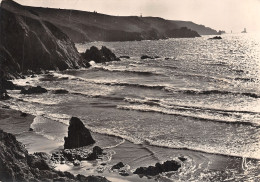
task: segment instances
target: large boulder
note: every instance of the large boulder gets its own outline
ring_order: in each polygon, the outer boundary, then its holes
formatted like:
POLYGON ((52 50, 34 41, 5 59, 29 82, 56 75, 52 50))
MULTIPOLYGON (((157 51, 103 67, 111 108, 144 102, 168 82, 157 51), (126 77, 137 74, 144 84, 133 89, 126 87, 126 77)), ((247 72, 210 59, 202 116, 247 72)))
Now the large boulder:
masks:
POLYGON ((97 63, 102 63, 112 61, 116 61, 120 60, 111 50, 104 46, 99 50, 97 47, 93 46, 91 48, 86 50, 85 53, 82 53, 82 57, 88 62, 91 61, 95 61, 97 63))
POLYGON ((70 124, 68 130, 68 137, 64 137, 65 142, 64 144, 64 148, 67 149, 77 148, 89 145, 96 143, 95 142, 90 133, 90 132, 84 125, 80 119, 76 117, 72 117, 70 120, 70 124))

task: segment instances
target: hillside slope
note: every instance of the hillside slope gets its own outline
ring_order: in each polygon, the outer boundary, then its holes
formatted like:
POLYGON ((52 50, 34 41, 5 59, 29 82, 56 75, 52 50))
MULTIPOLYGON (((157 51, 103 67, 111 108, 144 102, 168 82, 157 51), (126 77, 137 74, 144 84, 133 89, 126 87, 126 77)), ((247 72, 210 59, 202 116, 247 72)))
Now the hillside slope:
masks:
POLYGON ((58 27, 71 38, 74 42, 97 41, 127 41, 152 39, 161 39, 175 37, 196 37, 207 34, 217 34, 217 31, 191 22, 166 20, 161 18, 155 17, 120 16, 113 16, 91 12, 87 12, 74 10, 57 9, 45 8, 22 6, 12 1, 8 1, 8 3, 5 3, 5 7, 9 9, 15 10, 21 14, 25 13, 19 10, 21 9, 25 9, 32 14, 52 23, 58 27), (183 29, 184 33, 175 34, 176 30, 182 27, 186 27, 189 29, 183 29))

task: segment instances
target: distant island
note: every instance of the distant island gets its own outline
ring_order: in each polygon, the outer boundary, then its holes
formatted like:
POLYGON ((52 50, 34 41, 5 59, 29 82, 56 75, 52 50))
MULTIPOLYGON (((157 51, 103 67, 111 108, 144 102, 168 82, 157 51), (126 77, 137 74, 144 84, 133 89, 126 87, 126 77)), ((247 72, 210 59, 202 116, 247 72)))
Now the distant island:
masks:
POLYGON ((181 38, 198 37, 201 35, 218 35, 217 31, 210 28, 187 21, 179 21, 167 20, 162 18, 156 17, 128 16, 113 16, 97 13, 96 11, 92 12, 88 12, 75 10, 59 9, 36 7, 23 6, 10 0, 2 2, 1 6, 7 10, 25 16, 35 19, 39 19, 50 22, 56 26, 71 38, 72 41, 78 43, 93 41, 125 41, 152 40, 172 38, 181 38))

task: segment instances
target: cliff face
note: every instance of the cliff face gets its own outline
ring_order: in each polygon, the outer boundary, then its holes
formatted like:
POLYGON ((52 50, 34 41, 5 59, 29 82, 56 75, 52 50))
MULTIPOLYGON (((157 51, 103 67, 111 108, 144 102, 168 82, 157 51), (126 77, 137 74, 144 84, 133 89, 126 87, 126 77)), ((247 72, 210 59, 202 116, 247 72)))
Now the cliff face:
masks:
POLYGON ((68 68, 77 68, 81 66, 84 66, 83 61, 80 55, 77 51, 74 44, 69 37, 53 24, 25 9, 21 5, 18 9, 12 1, 5 0, 1 2, 0 17, 1 21, 0 26, 0 38, 1 63, 1 72, 4 76, 11 77, 5 74, 13 75, 20 72, 26 72, 29 70, 35 71, 46 70, 64 70, 68 68))
MULTIPOLYGON (((15 3, 10 3, 10 1, 4 5, 10 9, 14 9, 18 11, 22 8, 46 21, 50 22, 59 28, 71 38, 75 42, 98 41, 124 41, 145 40, 150 39, 148 40, 161 39, 175 37, 187 37, 187 31, 185 35, 178 33, 168 33, 169 31, 182 28, 183 27, 187 27, 187 28, 197 32, 201 35, 208 34, 217 34, 217 31, 206 27, 202 25, 198 25, 194 23, 190 22, 182 21, 176 21, 166 20, 162 18, 154 17, 121 16, 112 16, 103 14, 73 10, 56 9, 32 7, 22 6, 15 3)), ((195 37, 200 35, 189 34, 191 35, 188 37, 195 37)))

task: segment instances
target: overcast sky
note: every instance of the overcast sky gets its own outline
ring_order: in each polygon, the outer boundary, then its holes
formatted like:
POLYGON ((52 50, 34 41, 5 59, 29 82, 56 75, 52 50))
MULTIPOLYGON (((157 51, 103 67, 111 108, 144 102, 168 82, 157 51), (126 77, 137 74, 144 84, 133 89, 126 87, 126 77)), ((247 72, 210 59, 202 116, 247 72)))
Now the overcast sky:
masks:
POLYGON ((17 2, 24 5, 48 7, 70 9, 75 9, 87 11, 95 11, 106 14, 127 16, 132 15, 154 16, 172 20, 185 20, 208 26, 217 30, 225 30, 229 33, 232 29, 235 32, 241 32, 245 26, 249 32, 257 31, 260 32, 260 0, 14 0, 17 2))

